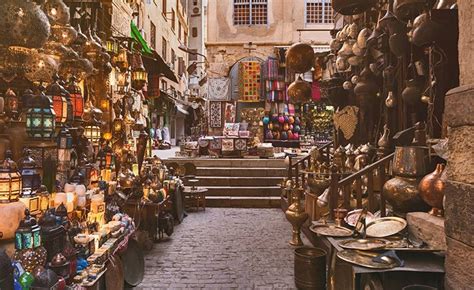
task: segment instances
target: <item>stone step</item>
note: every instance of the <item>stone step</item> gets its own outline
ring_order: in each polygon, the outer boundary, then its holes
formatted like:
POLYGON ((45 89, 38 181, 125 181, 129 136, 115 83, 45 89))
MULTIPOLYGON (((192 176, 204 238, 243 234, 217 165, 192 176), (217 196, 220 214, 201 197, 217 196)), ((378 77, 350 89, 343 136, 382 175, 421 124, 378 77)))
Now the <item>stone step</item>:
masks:
POLYGON ((272 168, 285 167, 284 159, 257 159, 259 158, 251 159, 239 159, 221 158, 217 159, 193 158, 172 158, 164 160, 165 164, 175 162, 179 164, 182 164, 190 162, 194 164, 197 167, 253 167, 272 168))
POLYGON ((239 187, 231 186, 205 186, 208 190, 205 196, 234 196, 257 197, 272 197, 281 195, 281 188, 278 186, 243 186, 239 187))
MULTIPOLYGON (((204 186, 202 187, 211 186, 277 186, 282 182, 283 178, 281 177, 235 177, 213 176, 197 176, 196 179, 200 180, 196 184, 196 186, 204 186)), ((186 185, 190 185, 189 184, 185 182, 186 185)))
POLYGON ((196 176, 217 176, 240 177, 285 177, 288 173, 286 168, 276 168, 254 167, 198 167, 196 176))
POLYGON ((224 207, 247 208, 276 208, 280 207, 280 197, 254 197, 232 196, 221 196, 217 197, 213 196, 206 196, 206 207, 224 207))

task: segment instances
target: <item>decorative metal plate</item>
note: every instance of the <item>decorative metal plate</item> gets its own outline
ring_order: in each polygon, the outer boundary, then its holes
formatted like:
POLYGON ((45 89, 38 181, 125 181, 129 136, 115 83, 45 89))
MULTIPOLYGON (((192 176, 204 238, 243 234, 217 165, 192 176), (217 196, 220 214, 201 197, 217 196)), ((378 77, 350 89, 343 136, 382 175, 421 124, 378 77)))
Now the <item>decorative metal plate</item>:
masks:
POLYGON ((376 253, 364 251, 350 250, 344 250, 337 253, 337 256, 342 260, 350 263, 369 268, 376 269, 390 269, 399 266, 397 262, 389 257, 385 257, 386 261, 382 263, 380 262, 375 262, 372 260, 380 254, 376 253))
POLYGON ((405 219, 397 217, 384 217, 375 220, 367 224, 366 231, 366 235, 369 237, 373 237, 378 238, 387 237, 398 233, 402 231, 407 225, 407 223, 405 219))
POLYGON ((386 247, 386 243, 387 244, 385 240, 377 239, 348 239, 350 240, 346 240, 339 242, 339 246, 340 246, 345 249, 362 250, 373 250, 380 249, 386 247))
POLYGON ((352 231, 351 230, 344 227, 334 225, 322 224, 315 224, 311 226, 310 225, 310 230, 318 235, 336 237, 348 237, 352 235, 352 231))
MULTIPOLYGON (((362 212, 362 209, 355 209, 357 210, 350 211, 346 216, 344 219, 347 225, 352 226, 350 227, 355 227, 356 224, 361 212, 362 212)), ((366 219, 366 223, 369 223, 375 220, 375 216, 372 213, 368 212, 367 211, 366 219)))

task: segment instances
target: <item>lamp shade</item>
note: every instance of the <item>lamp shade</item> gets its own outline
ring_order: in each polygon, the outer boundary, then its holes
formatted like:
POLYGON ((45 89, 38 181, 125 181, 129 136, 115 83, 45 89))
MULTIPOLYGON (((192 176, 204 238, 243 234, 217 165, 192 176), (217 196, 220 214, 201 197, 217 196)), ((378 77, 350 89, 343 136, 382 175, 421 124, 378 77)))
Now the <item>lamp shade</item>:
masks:
POLYGON ((31 157, 32 151, 29 149, 25 149, 23 157, 20 159, 19 164, 20 172, 22 180, 22 189, 21 193, 22 197, 28 197, 34 195, 36 191, 41 185, 41 177, 35 160, 31 157))
POLYGON ((99 145, 100 137, 101 139, 101 131, 100 127, 94 124, 89 124, 84 127, 84 136, 88 138, 92 144, 92 145, 97 146, 99 145))
POLYGON ((55 122, 56 114, 52 106, 51 100, 41 91, 39 94, 34 96, 31 100, 29 104, 29 108, 26 114, 26 129, 28 137, 32 139, 50 139, 53 137, 55 130, 55 122))

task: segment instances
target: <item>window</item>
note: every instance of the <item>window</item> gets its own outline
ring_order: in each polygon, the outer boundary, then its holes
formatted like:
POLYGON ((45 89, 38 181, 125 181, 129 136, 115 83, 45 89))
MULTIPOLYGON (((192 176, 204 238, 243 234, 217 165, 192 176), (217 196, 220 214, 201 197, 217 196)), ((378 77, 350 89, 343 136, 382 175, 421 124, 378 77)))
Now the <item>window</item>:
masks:
POLYGON ((175 70, 174 69, 175 64, 176 56, 174 49, 171 49, 171 69, 175 70))
POLYGON ((172 30, 175 30, 176 22, 176 15, 174 10, 173 9, 171 13, 172 15, 171 20, 171 24, 172 30))
POLYGON ((233 17, 234 21, 234 25, 258 25, 267 24, 267 0, 234 0, 234 12, 233 17))
POLYGON ((198 5, 198 1, 196 0, 194 0, 193 3, 194 6, 197 6, 198 5))
POLYGON ((162 56, 165 61, 167 61, 167 40, 164 38, 162 38, 162 56))
POLYGON ((168 87, 167 84, 168 83, 164 80, 161 80, 161 89, 162 91, 166 91, 168 87))
POLYGON ((182 33, 182 26, 180 21, 178 21, 178 40, 181 41, 182 33))
POLYGON ((150 40, 151 46, 155 51, 156 47, 156 26, 150 20, 150 40))
POLYGON ((193 38, 198 37, 198 31, 197 27, 193 27, 192 30, 192 36, 193 38))
POLYGON ((333 10, 331 4, 331 0, 306 0, 305 15, 306 20, 306 24, 329 24, 333 23, 333 10))

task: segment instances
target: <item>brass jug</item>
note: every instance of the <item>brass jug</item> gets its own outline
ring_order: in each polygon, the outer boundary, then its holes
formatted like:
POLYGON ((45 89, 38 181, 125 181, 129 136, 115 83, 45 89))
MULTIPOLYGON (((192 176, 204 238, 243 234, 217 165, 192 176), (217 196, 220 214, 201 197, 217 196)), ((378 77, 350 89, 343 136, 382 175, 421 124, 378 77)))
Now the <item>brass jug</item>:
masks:
POLYGON ((285 213, 287 220, 291 223, 293 228, 292 233, 292 238, 289 243, 290 245, 295 246, 302 246, 303 244, 300 234, 301 234, 301 228, 304 222, 308 219, 309 215, 304 211, 304 207, 301 204, 300 199, 301 201, 301 196, 304 190, 300 187, 301 188, 296 188, 292 190, 291 194, 294 195, 294 202, 290 205, 285 213))

